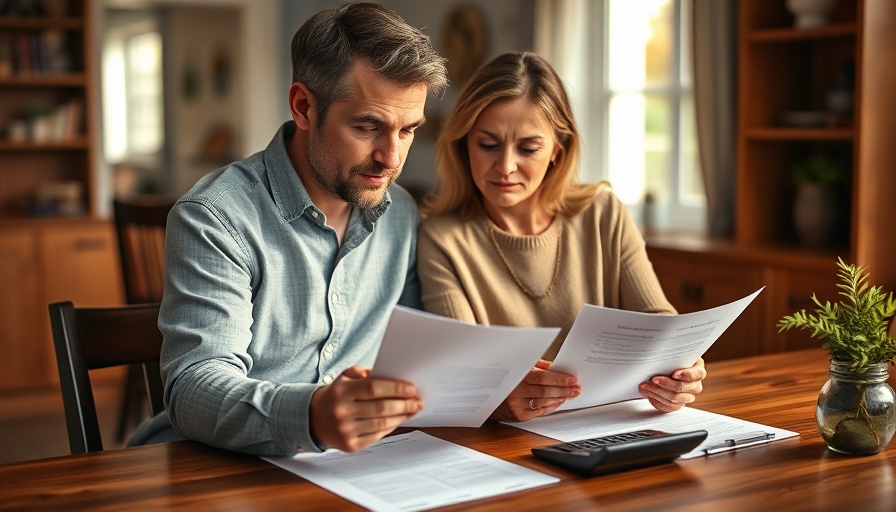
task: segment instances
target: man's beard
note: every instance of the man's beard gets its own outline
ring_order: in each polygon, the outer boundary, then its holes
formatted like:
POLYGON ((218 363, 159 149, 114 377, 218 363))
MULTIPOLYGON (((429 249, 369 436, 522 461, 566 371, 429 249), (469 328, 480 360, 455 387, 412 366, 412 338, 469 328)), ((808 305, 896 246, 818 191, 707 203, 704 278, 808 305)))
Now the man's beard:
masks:
POLYGON ((313 177, 320 187, 326 191, 359 208, 374 208, 383 202, 387 188, 401 174, 401 168, 390 170, 375 161, 369 165, 355 165, 350 168, 346 177, 339 172, 339 165, 322 150, 325 145, 318 140, 311 143, 309 148, 307 161, 313 177), (381 186, 359 187, 352 182, 352 178, 360 174, 380 176, 389 175, 388 183, 381 186))

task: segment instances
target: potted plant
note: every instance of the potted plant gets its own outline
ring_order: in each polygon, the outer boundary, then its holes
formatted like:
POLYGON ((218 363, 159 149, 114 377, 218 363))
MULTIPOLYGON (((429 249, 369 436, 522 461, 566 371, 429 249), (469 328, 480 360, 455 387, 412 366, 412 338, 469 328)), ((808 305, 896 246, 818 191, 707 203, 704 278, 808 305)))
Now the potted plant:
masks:
POLYGON ((813 153, 795 164, 791 170, 791 174, 795 187, 795 197, 793 207, 793 220, 798 239, 805 245, 820 247, 830 245, 845 228, 842 224, 845 202, 848 197, 844 192, 849 189, 849 164, 842 158, 823 151, 813 153))
POLYGON ((887 331, 896 311, 896 301, 892 292, 885 294, 880 287, 868 285, 865 268, 849 264, 838 258, 840 296, 844 297, 839 303, 821 302, 813 293, 812 300, 818 307, 813 314, 806 313, 805 309, 784 317, 777 324, 779 332, 793 328, 809 330, 812 337, 818 339, 831 354, 829 379, 823 386, 817 402, 816 415, 819 431, 830 449, 847 454, 874 454, 882 450, 893 436, 896 425, 896 408, 893 389, 887 384, 888 366, 896 362, 896 339, 887 331))

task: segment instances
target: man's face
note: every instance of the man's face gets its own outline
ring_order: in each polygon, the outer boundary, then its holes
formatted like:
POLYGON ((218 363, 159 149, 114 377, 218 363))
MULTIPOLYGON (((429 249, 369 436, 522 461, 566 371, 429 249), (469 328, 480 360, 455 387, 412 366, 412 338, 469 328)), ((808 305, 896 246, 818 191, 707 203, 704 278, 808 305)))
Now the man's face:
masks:
POLYGON ((323 191, 355 206, 365 208, 376 206, 382 201, 387 187, 399 176, 414 136, 414 130, 425 122, 423 113, 427 90, 424 84, 403 87, 382 77, 359 62, 354 65, 349 76, 350 96, 332 103, 320 128, 312 121, 307 160, 313 178, 323 191))

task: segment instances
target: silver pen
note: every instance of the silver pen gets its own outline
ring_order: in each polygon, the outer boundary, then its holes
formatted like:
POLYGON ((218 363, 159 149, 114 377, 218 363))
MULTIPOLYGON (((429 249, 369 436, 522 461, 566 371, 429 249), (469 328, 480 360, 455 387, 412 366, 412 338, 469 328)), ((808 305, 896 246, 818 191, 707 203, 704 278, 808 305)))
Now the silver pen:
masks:
POLYGON ((727 439, 724 442, 709 446, 703 449, 703 452, 708 455, 715 452, 722 451, 746 445, 770 440, 774 438, 776 434, 760 431, 758 432, 751 432, 727 439))

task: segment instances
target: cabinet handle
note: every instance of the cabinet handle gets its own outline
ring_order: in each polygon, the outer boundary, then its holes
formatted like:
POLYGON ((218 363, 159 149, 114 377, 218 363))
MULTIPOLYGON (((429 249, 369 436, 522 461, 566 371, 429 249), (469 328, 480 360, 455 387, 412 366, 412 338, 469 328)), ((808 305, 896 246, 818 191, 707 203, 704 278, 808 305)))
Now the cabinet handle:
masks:
POLYGON ((806 309, 811 307, 815 303, 809 298, 792 296, 792 295, 788 297, 787 303, 790 310, 801 310, 806 309))
POLYGON ((75 250, 82 251, 86 251, 101 250, 106 247, 106 240, 103 238, 80 238, 75 241, 74 246, 75 250))
POLYGON ((682 297, 686 300, 693 302, 700 303, 703 299, 703 286, 699 284, 687 283, 682 285, 682 297))

